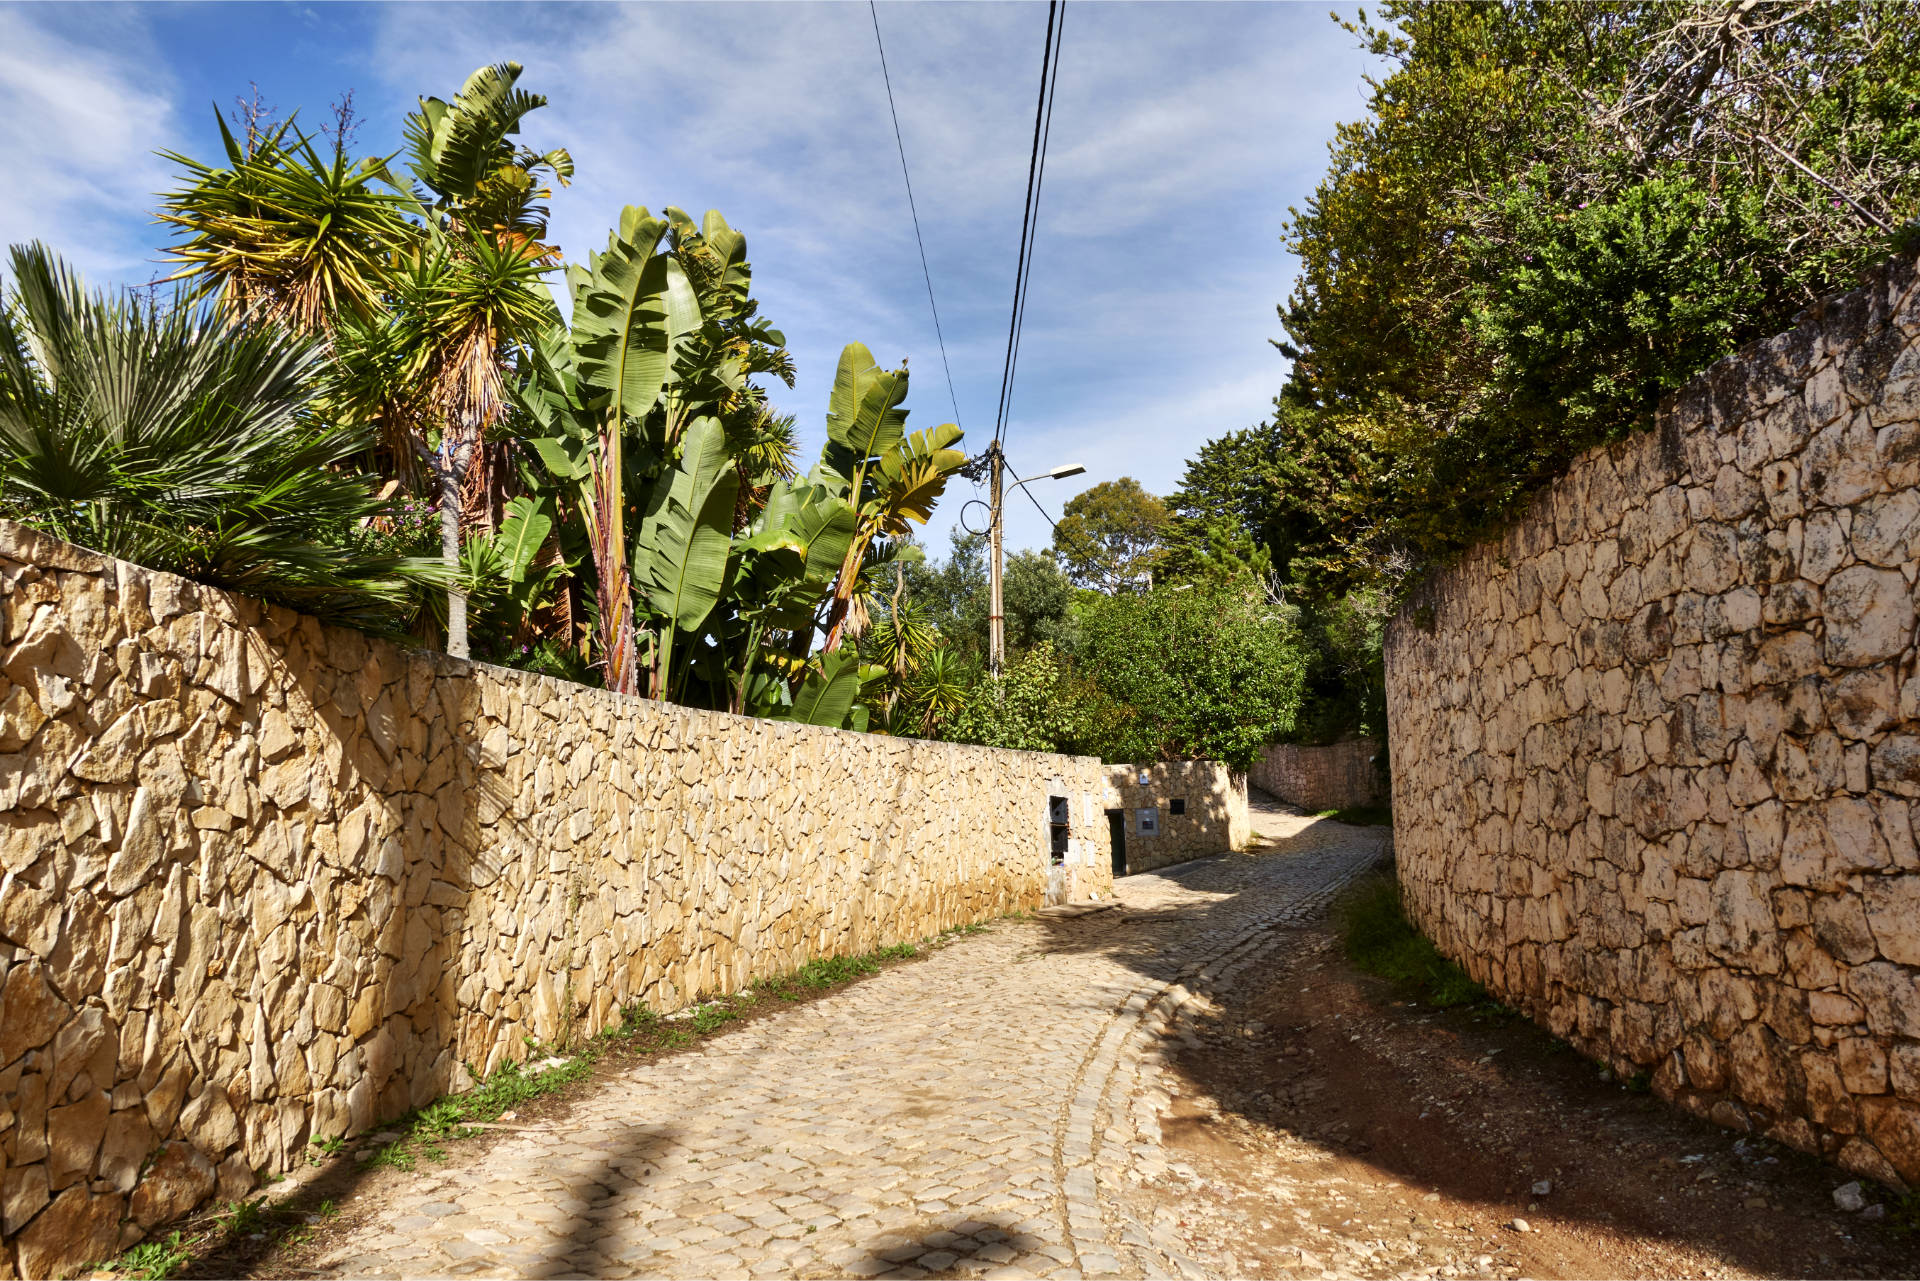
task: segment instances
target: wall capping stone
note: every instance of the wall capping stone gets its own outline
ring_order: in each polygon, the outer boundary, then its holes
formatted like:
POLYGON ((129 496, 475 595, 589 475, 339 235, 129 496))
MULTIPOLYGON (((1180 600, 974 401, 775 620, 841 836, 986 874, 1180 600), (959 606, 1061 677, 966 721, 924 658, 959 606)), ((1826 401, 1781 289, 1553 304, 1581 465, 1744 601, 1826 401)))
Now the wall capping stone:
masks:
POLYGON ((1912 805, 1920 796, 1920 655, 1915 636, 1920 554, 1920 269, 1909 259, 1872 270, 1860 288, 1809 307, 1788 332, 1749 344, 1701 373, 1659 407, 1652 431, 1585 452, 1504 534, 1437 569, 1411 593, 1388 629, 1386 660, 1398 872, 1412 917, 1437 945, 1495 993, 1626 1076, 1645 1074, 1660 1095, 1726 1126, 1759 1132, 1891 1185, 1920 1185, 1920 863, 1912 805))

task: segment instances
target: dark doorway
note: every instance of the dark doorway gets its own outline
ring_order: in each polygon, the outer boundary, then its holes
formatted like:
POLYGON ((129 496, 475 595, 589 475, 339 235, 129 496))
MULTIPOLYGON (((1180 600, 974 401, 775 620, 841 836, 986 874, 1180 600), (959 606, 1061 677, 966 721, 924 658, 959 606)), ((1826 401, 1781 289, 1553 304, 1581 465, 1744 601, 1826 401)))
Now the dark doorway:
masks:
POLYGON ((1050 865, 1055 866, 1064 866, 1069 847, 1070 825, 1070 802, 1066 796, 1049 796, 1050 865))
POLYGON ((1121 809, 1107 809, 1106 814, 1110 827, 1112 872, 1116 878, 1127 874, 1125 842, 1125 811, 1121 809))

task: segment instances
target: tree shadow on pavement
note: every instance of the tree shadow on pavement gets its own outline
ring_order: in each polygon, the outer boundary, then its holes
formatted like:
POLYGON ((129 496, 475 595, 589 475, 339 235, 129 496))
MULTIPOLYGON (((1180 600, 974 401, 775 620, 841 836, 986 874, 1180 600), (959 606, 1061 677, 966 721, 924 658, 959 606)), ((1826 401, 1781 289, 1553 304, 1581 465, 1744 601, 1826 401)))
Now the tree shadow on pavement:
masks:
MULTIPOLYGON (((1033 1276, 1051 1273, 1073 1261, 1072 1250, 1035 1232, 1040 1222, 990 1215, 968 1217, 957 1210, 944 1221, 937 1220, 877 1234, 857 1246, 823 1257, 823 1267, 802 1269, 804 1276, 889 1277, 979 1277, 994 1269, 1014 1268, 1033 1276)), ((1053 1213, 1036 1206, 1037 1217, 1053 1213)))
MULTIPOLYGON (((1348 965, 1322 909, 1266 928, 1284 934, 1275 950, 1223 992, 1210 991, 1194 964, 1257 926, 1249 899, 1309 891, 1316 877, 1282 839, 1269 852, 1211 858, 1120 881, 1117 910, 1045 923, 1053 953, 1102 953, 1141 975, 1210 993, 1169 1030, 1164 1052, 1219 1110, 1198 1119, 1211 1144, 1236 1131, 1257 1146, 1310 1145, 1384 1188, 1403 1188, 1401 1232, 1436 1200, 1471 1209, 1493 1229, 1519 1216, 1533 1221, 1533 1235, 1506 1234, 1534 1274, 1579 1275, 1583 1265, 1549 1255, 1538 1225, 1570 1229, 1564 1239, 1614 1244, 1583 1257, 1626 1265, 1638 1244, 1665 1242, 1691 1246, 1757 1275, 1920 1276, 1920 1246, 1886 1224, 1836 1214, 1829 1193, 1853 1176, 1768 1141, 1712 1126, 1610 1077, 1543 1029, 1491 1002, 1444 1011, 1421 1005, 1348 965), (1150 883, 1153 875, 1175 883, 1184 895, 1150 883)), ((1307 829, 1318 839, 1341 825, 1323 821, 1307 829)), ((1184 1122, 1168 1122, 1167 1142, 1178 1144, 1184 1122)))
POLYGON ((655 1252, 644 1243, 649 1238, 637 1215, 645 1207, 644 1188, 680 1138, 679 1129, 662 1123, 619 1127, 612 1131, 577 1134, 573 1141, 602 1149, 606 1154, 595 1159, 564 1162, 537 1186, 543 1194, 552 1191, 551 1203, 571 1215, 560 1239, 538 1251, 540 1260, 515 1269, 515 1274, 537 1279, 631 1275, 655 1252))

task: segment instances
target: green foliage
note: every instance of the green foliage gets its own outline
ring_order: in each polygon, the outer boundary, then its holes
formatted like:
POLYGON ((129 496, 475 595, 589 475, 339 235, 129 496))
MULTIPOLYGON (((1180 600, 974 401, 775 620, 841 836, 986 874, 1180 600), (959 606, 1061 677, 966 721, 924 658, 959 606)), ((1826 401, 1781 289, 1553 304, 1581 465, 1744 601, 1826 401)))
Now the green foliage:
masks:
POLYGON ((516 87, 522 68, 517 62, 502 62, 474 70, 450 104, 434 96, 420 99, 419 110, 406 119, 404 130, 412 173, 430 190, 439 209, 454 211, 458 219, 493 239, 523 247, 530 245, 540 257, 546 248, 535 243, 546 231, 547 210, 533 202, 551 194, 538 184, 544 172, 565 186, 573 176, 573 160, 563 148, 539 153, 512 141, 526 115, 546 104, 546 97, 516 87))
POLYGON ((1071 498, 1054 530, 1053 546, 1075 586, 1105 590, 1143 590, 1151 585, 1170 515, 1165 504, 1128 476, 1098 484, 1071 498))
POLYGON ((1330 418, 1284 392, 1267 422, 1208 441, 1187 464, 1180 487, 1166 500, 1173 515, 1168 528, 1164 580, 1173 583, 1206 576, 1205 561, 1218 556, 1216 546, 1249 543, 1266 552, 1268 573, 1316 598, 1340 594, 1355 582, 1372 580, 1379 567, 1348 544, 1354 504, 1363 498, 1365 445, 1338 430, 1330 418))
POLYGON ((716 419, 704 416, 694 419, 684 433, 679 460, 657 483, 660 498, 650 502, 634 550, 635 580, 662 621, 662 642, 670 643, 674 631, 697 631, 717 604, 725 581, 739 476, 729 452, 724 431, 716 419))
MULTIPOLYGON (((1336 551, 1311 558, 1377 581, 1400 548, 1425 562, 1493 533, 1581 450, 1646 425, 1657 399, 1742 342, 1781 330, 1807 302, 1852 283, 1920 202, 1920 25, 1897 3, 1770 7, 1422 4, 1407 0, 1352 28, 1393 70, 1373 85, 1366 119, 1339 127, 1328 174, 1303 210, 1293 210, 1286 243, 1303 261, 1300 282, 1283 313, 1295 362, 1289 400, 1352 444, 1350 454, 1280 445, 1314 480, 1336 551)), ((1292 557, 1282 538, 1263 534, 1290 579, 1292 557)))
POLYGON ((1315 817, 1357 826, 1392 826, 1392 809, 1384 806, 1362 806, 1318 812, 1315 817))
POLYGON ((1335 599, 1310 600, 1299 610, 1299 626, 1306 658, 1302 706, 1290 739, 1301 742, 1328 743, 1352 736, 1387 738, 1383 645, 1385 625, 1392 608, 1392 599, 1382 587, 1357 588, 1335 599))
MULTIPOLYGON (((952 533, 949 555, 943 560, 912 563, 905 567, 906 596, 924 609, 927 621, 961 665, 977 669, 985 664, 988 646, 990 594, 985 556, 986 538, 957 528, 952 533)), ((1066 653, 1074 648, 1074 587, 1053 555, 1025 549, 1006 557, 1003 579, 1004 628, 1009 656, 1016 657, 1044 642, 1066 653)))
POLYGON ((1007 664, 998 684, 983 675, 975 682, 962 705, 949 717, 940 730, 941 737, 949 741, 1034 751, 1075 750, 1083 735, 1084 717, 1076 701, 1070 670, 1064 657, 1045 641, 1007 664))
POLYGON ((1240 772, 1251 768, 1264 745, 1291 730, 1300 705, 1304 660, 1291 612, 1268 604, 1261 593, 1245 584, 1194 584, 1094 599, 1081 611, 1079 670, 1120 713, 1114 718, 1097 717, 1089 747, 1110 762, 1197 758, 1221 760, 1240 772))
POLYGON ((1077 596, 1073 584, 1052 555, 1023 549, 1005 560, 1002 587, 1005 640, 1010 654, 1018 654, 1046 643, 1069 653, 1075 646, 1073 605, 1077 596))
POLYGON ((366 444, 363 434, 328 423, 313 413, 326 379, 321 347, 267 322, 245 324, 179 298, 164 304, 88 291, 64 264, 38 244, 13 247, 7 305, 0 309, 0 513, 107 554, 378 631, 395 627, 418 588, 436 578, 434 566, 387 552, 362 531, 388 510, 349 461, 366 444))
POLYGON ((1361 969, 1390 980, 1420 1000, 1440 1008, 1479 1003, 1487 999, 1485 989, 1470 979, 1459 967, 1442 956, 1430 941, 1418 932, 1406 916, 1398 883, 1390 875, 1367 878, 1351 890, 1336 908, 1337 923, 1348 958, 1361 969))
POLYGON ((166 1239, 141 1242, 126 1251, 111 1266, 113 1271, 133 1281, 166 1281, 177 1274, 193 1258, 190 1246, 181 1232, 174 1231, 166 1239))
POLYGON ((226 316, 237 319, 250 314, 308 333, 330 328, 339 314, 365 319, 379 312, 391 255, 410 250, 419 234, 403 217, 411 201, 396 189, 384 161, 373 157, 350 162, 339 144, 328 158, 290 120, 266 130, 249 127, 244 141, 238 140, 216 113, 225 149, 226 166, 204 164, 176 152, 160 153, 188 173, 186 185, 162 195, 158 221, 185 234, 183 240, 164 251, 181 269, 168 280, 191 280, 190 300, 217 297, 226 316))

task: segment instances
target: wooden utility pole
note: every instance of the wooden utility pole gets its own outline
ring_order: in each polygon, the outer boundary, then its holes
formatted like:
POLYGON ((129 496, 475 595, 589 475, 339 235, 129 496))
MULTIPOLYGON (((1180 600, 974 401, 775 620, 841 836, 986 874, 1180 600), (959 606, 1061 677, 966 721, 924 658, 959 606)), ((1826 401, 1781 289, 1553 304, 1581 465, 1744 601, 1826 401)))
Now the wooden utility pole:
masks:
POLYGON ((1004 620, 1002 590, 1002 513, 1004 458, 997 441, 989 447, 990 471, 990 623, 989 660, 990 674, 996 684, 996 699, 999 695, 998 683, 1002 675, 1004 663, 1004 620))

